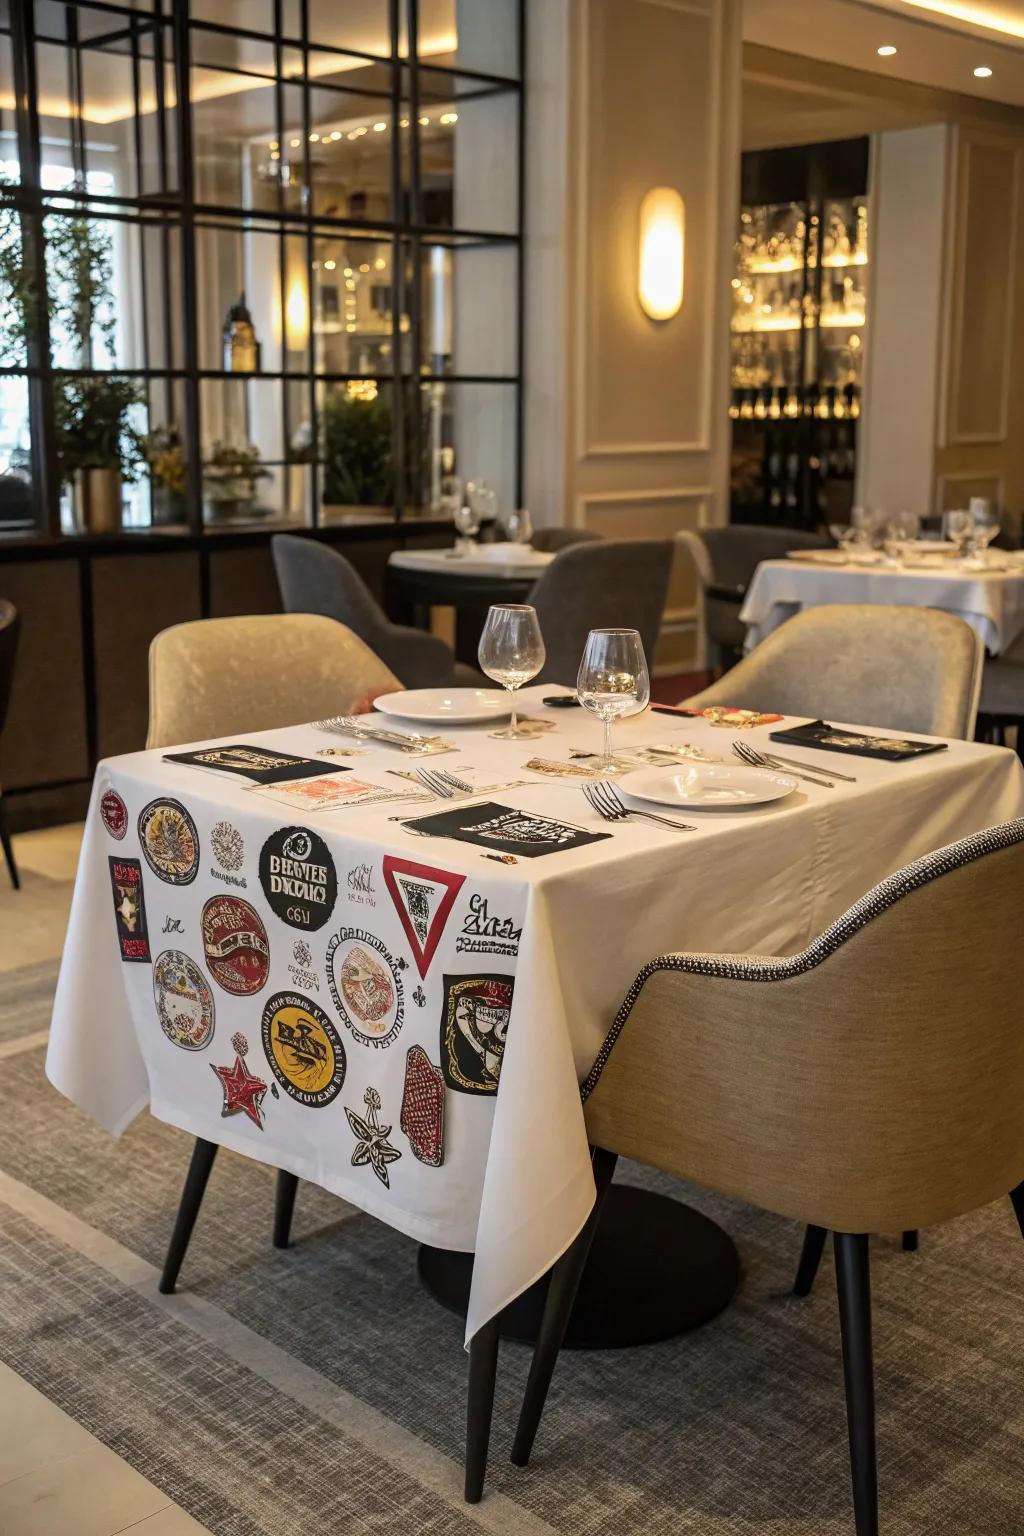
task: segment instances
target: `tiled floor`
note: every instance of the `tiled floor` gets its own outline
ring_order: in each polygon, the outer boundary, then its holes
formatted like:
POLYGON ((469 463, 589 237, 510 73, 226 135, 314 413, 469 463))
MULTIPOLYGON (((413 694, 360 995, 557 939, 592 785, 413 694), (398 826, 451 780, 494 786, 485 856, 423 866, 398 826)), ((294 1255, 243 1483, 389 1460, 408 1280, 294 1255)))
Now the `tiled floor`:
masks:
MULTIPOLYGON (((204 1529, 120 1458, 24 1380, 0 1362, 0 1531, 3 1536, 114 1536, 127 1531, 136 1536, 204 1536, 204 1529)), ((66 826, 23 835, 14 839, 23 890, 14 893, 0 865, 0 971, 56 958, 61 952, 81 836, 80 826, 66 826)))

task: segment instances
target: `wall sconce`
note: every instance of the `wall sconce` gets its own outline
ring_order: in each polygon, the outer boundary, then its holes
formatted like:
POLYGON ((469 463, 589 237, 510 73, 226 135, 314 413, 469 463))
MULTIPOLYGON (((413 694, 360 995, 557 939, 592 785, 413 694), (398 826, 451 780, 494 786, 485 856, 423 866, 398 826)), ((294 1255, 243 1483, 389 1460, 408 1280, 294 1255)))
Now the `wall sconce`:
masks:
POLYGON ((667 320, 678 312, 682 304, 684 284, 685 204, 679 192, 669 187, 656 187, 647 192, 640 206, 638 269, 638 297, 644 312, 654 320, 667 320))

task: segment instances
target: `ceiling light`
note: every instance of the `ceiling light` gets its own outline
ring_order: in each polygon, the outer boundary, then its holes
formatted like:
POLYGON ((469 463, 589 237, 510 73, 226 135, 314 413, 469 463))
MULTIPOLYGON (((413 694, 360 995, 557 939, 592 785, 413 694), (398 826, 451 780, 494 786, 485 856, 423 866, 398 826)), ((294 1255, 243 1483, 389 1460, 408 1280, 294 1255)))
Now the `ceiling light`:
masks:
POLYGON ((456 123, 458 120, 458 114, 455 112, 447 112, 441 115, 440 119, 441 125, 450 125, 456 123))
POLYGON ((879 57, 890 57, 895 56, 898 52, 897 46, 892 45, 883 45, 876 50, 879 57))
POLYGON ((430 121, 429 116, 422 116, 418 119, 420 126, 425 126, 429 125, 430 121))
POLYGON ((336 263, 333 259, 329 259, 324 262, 324 270, 333 271, 336 269, 336 263))
POLYGON ((341 139, 342 135, 340 130, 333 130, 329 136, 331 141, 337 141, 341 139))
POLYGON ((320 141, 320 137, 319 133, 311 132, 308 137, 309 137, 309 142, 313 143, 317 143, 320 141))
POLYGON ((289 141, 290 147, 295 148, 299 147, 301 142, 300 138, 293 138, 289 141))
POLYGON ((977 66, 973 72, 975 77, 981 79, 987 79, 992 77, 993 71, 989 66, 977 66))
POLYGON ((381 132, 386 131, 387 126, 386 122, 381 121, 375 123, 373 126, 374 132, 381 132))

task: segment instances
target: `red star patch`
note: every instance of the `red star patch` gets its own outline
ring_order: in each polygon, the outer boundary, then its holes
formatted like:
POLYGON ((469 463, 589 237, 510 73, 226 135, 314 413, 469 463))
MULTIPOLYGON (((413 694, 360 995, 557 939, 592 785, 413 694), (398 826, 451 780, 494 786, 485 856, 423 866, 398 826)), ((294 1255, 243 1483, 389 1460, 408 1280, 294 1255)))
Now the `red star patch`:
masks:
POLYGON ((224 1098, 222 1109, 222 1118, 244 1112, 258 1128, 263 1129, 261 1106, 267 1091, 267 1083, 250 1073, 243 1059, 239 1054, 234 1065, 229 1067, 210 1065, 221 1082, 224 1098))

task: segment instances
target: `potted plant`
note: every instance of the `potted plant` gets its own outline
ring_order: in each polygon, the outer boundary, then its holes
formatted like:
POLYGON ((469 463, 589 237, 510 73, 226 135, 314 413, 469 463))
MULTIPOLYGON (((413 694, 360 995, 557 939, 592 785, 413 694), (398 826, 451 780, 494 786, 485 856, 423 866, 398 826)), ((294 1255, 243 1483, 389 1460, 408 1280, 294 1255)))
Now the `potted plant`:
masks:
POLYGON ((142 399, 135 382, 115 374, 65 375, 55 383, 54 414, 58 463, 62 484, 74 487, 78 494, 81 525, 91 532, 110 533, 121 528, 122 483, 136 481, 142 458, 140 438, 131 421, 131 411, 142 399))
POLYGON ((394 494, 394 473, 391 411, 382 396, 375 390, 371 398, 337 390, 326 396, 322 418, 324 453, 323 499, 325 503, 361 506, 391 506, 394 494))
POLYGON ((259 479, 270 478, 270 471, 262 464, 258 448, 249 444, 239 445, 216 442, 205 460, 203 470, 204 496, 207 518, 210 522, 239 520, 253 515, 255 510, 256 483, 259 479))
POLYGON ((143 439, 142 450, 150 471, 152 491, 152 522, 154 526, 169 526, 185 521, 186 462, 183 441, 177 425, 157 427, 143 439))

